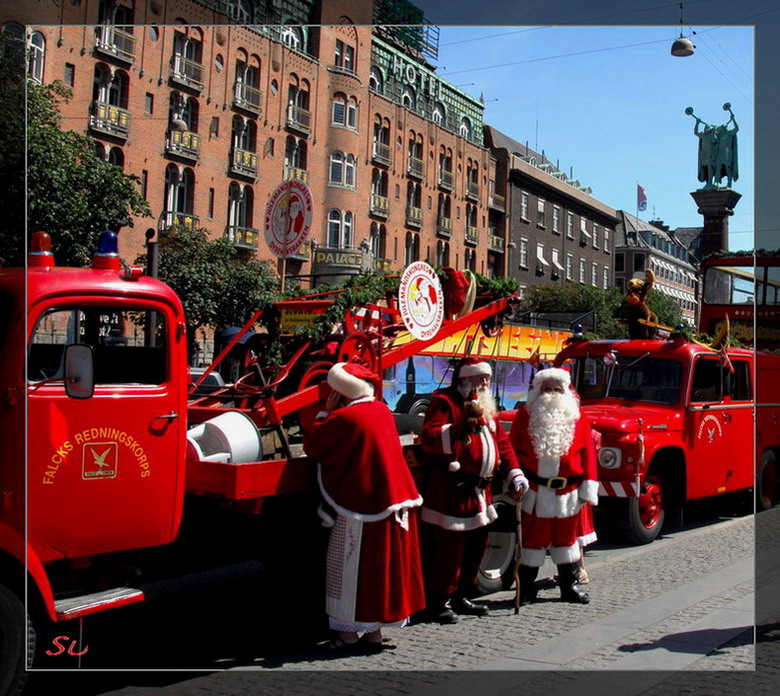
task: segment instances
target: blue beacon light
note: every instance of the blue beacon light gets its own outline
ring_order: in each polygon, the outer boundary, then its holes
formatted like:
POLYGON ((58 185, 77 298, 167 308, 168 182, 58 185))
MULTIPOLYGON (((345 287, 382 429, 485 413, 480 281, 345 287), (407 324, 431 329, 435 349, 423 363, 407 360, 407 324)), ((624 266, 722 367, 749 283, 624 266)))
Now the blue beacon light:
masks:
POLYGON ((118 242, 117 233, 112 230, 105 230, 100 233, 97 251, 93 256, 92 263, 92 267, 97 269, 118 270, 122 267, 118 252, 118 242))

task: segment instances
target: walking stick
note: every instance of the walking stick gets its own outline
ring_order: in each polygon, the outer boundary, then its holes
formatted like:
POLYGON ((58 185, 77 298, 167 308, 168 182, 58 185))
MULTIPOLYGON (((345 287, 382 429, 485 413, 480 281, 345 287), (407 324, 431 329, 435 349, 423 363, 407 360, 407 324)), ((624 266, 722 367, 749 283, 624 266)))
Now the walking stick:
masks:
POLYGON ((519 568, 522 560, 522 543, 521 524, 522 502, 523 496, 520 496, 516 503, 517 533, 517 537, 515 553, 514 571, 515 587, 515 602, 514 613, 516 616, 519 612, 521 594, 521 589, 519 568))

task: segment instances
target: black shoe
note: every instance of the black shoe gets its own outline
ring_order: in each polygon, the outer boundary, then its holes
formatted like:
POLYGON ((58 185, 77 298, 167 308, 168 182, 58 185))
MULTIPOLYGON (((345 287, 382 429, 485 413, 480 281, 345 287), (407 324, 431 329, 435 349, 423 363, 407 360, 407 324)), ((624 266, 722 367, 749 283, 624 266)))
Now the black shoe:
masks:
POLYGON ((489 607, 483 604, 478 604, 473 602, 464 596, 456 597, 452 600, 452 608, 455 613, 462 615, 484 616, 489 613, 489 607))
POLYGON ((458 617, 448 602, 448 603, 443 606, 434 609, 430 611, 431 619, 443 625, 450 624, 454 624, 458 622, 458 617))
POLYGON ((579 571, 578 567, 576 563, 558 564, 559 578, 559 583, 561 591, 561 600, 572 603, 588 604, 590 600, 588 593, 581 588, 577 583, 579 571))

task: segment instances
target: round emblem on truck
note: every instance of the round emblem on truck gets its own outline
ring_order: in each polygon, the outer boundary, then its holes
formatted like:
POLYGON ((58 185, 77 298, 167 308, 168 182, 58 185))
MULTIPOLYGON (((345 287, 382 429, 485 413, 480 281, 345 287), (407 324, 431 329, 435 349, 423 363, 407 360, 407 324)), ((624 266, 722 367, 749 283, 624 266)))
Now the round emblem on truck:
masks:
POLYGON ((413 263, 406 268, 402 275, 399 290, 399 307, 404 325, 415 338, 425 340, 433 338, 438 332, 441 326, 444 314, 443 295, 440 281, 433 268, 425 262, 418 261, 413 263))
POLYGON ((299 249, 310 233, 312 216, 312 198, 310 190, 305 183, 295 180, 291 180, 282 183, 274 190, 266 206, 265 219, 265 239, 270 250, 276 257, 286 257, 294 253, 299 249))

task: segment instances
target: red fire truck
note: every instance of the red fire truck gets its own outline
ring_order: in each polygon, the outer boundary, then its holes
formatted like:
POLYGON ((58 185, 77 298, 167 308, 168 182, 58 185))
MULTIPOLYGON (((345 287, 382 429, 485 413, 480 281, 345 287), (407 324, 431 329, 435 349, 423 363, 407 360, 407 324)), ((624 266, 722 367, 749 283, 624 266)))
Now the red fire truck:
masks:
MULTIPOLYGON (((315 414, 328 389, 324 379, 331 364, 339 360, 360 360, 378 373, 471 324, 494 321, 514 298, 478 297, 474 310, 459 318, 446 318, 438 335, 385 350, 403 326, 391 293, 384 304, 371 307, 371 321, 349 310, 342 328, 331 336, 327 350, 303 340, 283 366, 262 365, 262 344, 246 357, 245 372, 235 383, 202 396, 198 392, 216 363, 193 384, 188 376, 185 317, 180 300, 168 286, 120 263, 112 233, 102 235, 91 269, 57 268, 46 235, 35 233, 28 269, 0 269, 0 399, 0 429, 6 452, 0 464, 0 694, 16 693, 25 677, 25 662, 35 654, 35 626, 44 628, 146 600, 145 583, 163 581, 176 587, 174 578, 254 557, 259 548, 304 547, 307 523, 316 526, 314 467, 288 435, 315 414), (226 508, 263 521, 272 532, 258 536, 258 526, 242 536, 242 523, 233 525, 230 536, 218 534, 210 502, 222 514, 226 508), (302 496, 293 504, 273 504, 285 496, 302 496), (203 525, 191 524, 194 513, 207 516, 203 525), (294 539, 296 523, 302 534, 294 539)), ((334 300, 328 293, 279 303, 277 310, 321 314, 334 300)), ((218 362, 256 322, 258 312, 221 353, 218 362)))

